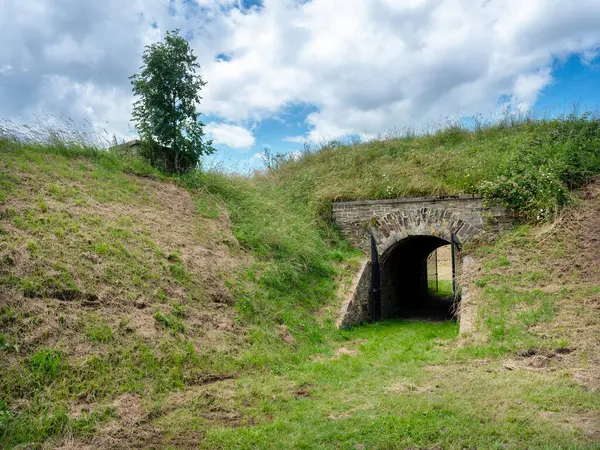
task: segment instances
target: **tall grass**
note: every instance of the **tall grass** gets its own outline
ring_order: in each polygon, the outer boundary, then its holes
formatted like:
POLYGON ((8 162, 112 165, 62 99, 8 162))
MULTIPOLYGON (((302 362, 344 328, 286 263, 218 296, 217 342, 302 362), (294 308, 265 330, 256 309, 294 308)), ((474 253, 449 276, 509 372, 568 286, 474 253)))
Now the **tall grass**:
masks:
POLYGON ((323 328, 315 317, 315 312, 330 303, 335 296, 337 283, 336 278, 344 275, 340 262, 354 261, 359 253, 350 247, 330 225, 319 220, 307 205, 296 201, 296 197, 264 176, 247 177, 214 170, 205 172, 193 171, 181 176, 167 177, 140 158, 116 154, 99 147, 100 140, 87 133, 70 131, 69 127, 41 126, 22 127, 11 122, 3 122, 0 131, 0 149, 7 152, 26 152, 29 156, 37 154, 54 154, 73 159, 83 157, 114 172, 124 172, 160 178, 185 186, 206 207, 206 199, 211 198, 211 203, 222 207, 212 207, 202 212, 216 219, 222 210, 228 215, 234 235, 247 253, 251 254, 253 262, 245 272, 229 280, 235 294, 240 320, 246 325, 251 325, 255 334, 254 342, 265 343, 265 348, 282 342, 276 335, 276 326, 284 324, 299 342, 323 343, 325 334, 332 330, 332 321, 328 322, 330 326, 323 328))
POLYGON ((433 132, 418 135, 410 130, 399 136, 390 136, 364 143, 349 143, 333 142, 316 147, 306 146, 299 156, 278 160, 276 165, 268 170, 268 175, 297 201, 311 205, 316 213, 326 216, 330 200, 372 199, 466 193, 480 194, 496 199, 529 219, 542 220, 551 216, 571 199, 568 191, 584 184, 600 171, 600 121, 597 116, 586 113, 551 119, 537 119, 525 116, 511 116, 495 123, 478 120, 474 126, 452 124, 433 132))
POLYGON ((83 157, 99 163, 102 166, 111 171, 119 171, 143 176, 164 177, 146 161, 140 158, 118 155, 108 150, 109 142, 93 130, 89 124, 82 128, 78 126, 70 119, 47 116, 31 124, 21 124, 4 119, 0 119, 0 151, 4 152, 30 150, 35 152, 56 154, 72 159, 83 157))
POLYGON ((321 223, 308 206, 295 201, 290 193, 259 176, 255 178, 227 175, 217 172, 201 173, 197 172, 181 177, 181 182, 193 191, 199 190, 209 192, 226 205, 232 225, 232 231, 244 248, 254 256, 254 262, 233 287, 236 292, 239 317, 247 325, 251 325, 255 351, 248 357, 255 363, 264 364, 267 358, 273 364, 277 358, 296 360, 325 342, 325 336, 334 329, 331 319, 325 328, 318 321, 314 313, 334 300, 337 286, 336 277, 349 274, 337 263, 355 261, 360 253, 349 246, 331 226, 321 223), (299 343, 304 344, 300 353, 273 352, 273 343, 282 343, 274 334, 274 325, 285 325, 299 343))

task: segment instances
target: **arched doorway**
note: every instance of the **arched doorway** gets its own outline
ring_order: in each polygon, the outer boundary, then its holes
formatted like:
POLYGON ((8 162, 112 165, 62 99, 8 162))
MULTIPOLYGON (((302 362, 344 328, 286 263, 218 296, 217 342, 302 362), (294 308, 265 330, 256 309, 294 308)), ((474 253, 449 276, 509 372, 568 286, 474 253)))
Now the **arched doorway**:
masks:
POLYGON ((447 289, 439 290, 432 289, 431 280, 431 266, 428 262, 428 257, 437 249, 451 246, 451 242, 439 237, 426 235, 417 235, 407 237, 399 241, 387 250, 380 258, 381 286, 381 318, 398 317, 425 319, 447 319, 452 317, 455 309, 455 298, 452 291, 449 296, 447 289))

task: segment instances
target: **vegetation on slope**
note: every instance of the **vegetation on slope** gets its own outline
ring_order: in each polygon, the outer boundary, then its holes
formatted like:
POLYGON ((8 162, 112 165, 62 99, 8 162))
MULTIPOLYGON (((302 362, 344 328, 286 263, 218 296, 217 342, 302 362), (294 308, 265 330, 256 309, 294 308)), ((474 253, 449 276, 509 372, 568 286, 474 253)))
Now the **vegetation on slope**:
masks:
POLYGON ((226 299, 228 294, 219 276, 230 276, 219 259, 203 254, 201 263, 192 259, 204 250, 229 255, 224 245, 215 239, 216 227, 194 213, 194 204, 184 190, 144 178, 127 175, 127 171, 147 176, 157 174, 141 161, 115 158, 105 152, 58 146, 40 147, 4 141, 0 152, 2 215, 0 234, 0 339, 2 348, 0 394, 0 435, 5 447, 28 442, 39 443, 54 435, 86 433, 94 423, 115 416, 110 403, 123 392, 168 392, 196 379, 230 373, 237 367, 227 349, 220 349, 220 341, 237 338, 234 328, 216 334, 220 323, 233 324, 233 314, 221 309, 213 296, 226 299), (172 220, 177 221, 178 230, 168 229, 172 220), (205 336, 211 333, 216 337, 212 341, 205 336))
MULTIPOLYGON (((277 191, 254 185, 251 180, 216 174, 189 174, 183 178, 167 179, 139 159, 121 157, 71 142, 67 144, 58 140, 28 143, 5 138, 0 144, 0 200, 2 207, 0 242, 0 370, 4 375, 0 384, 0 435, 4 446, 44 441, 66 435, 86 435, 99 423, 120 416, 119 404, 127 394, 139 401, 158 401, 168 393, 249 371, 288 365, 322 348, 333 331, 332 321, 315 313, 335 299, 336 275, 345 269, 334 264, 357 256, 333 231, 327 235, 314 226, 314 217, 288 202, 277 191)), ((139 438, 127 429, 125 442, 139 438)), ((139 439, 148 438, 149 431, 141 427, 139 439)))
MULTIPOLYGON (((329 146, 251 178, 213 173, 190 173, 178 178, 165 178, 142 161, 54 140, 30 144, 12 139, 0 141, 0 395, 0 445, 55 446, 68 443, 112 448, 155 445, 214 448, 293 447, 357 448, 409 446, 545 448, 552 445, 592 447, 597 437, 598 397, 592 371, 597 358, 593 322, 573 328, 573 320, 595 319, 598 271, 577 242, 588 242, 565 224, 521 227, 493 245, 477 250, 484 261, 473 279, 484 299, 474 336, 458 339, 456 323, 426 324, 391 321, 345 331, 334 330, 332 316, 338 286, 351 274, 359 257, 319 215, 328 199, 466 192, 496 176, 537 132, 561 125, 551 122, 468 132, 451 129, 437 135, 336 148, 329 146), (560 256, 567 262, 579 257, 558 289, 551 285, 564 266, 546 276, 544 262, 560 256), (407 188, 387 195, 380 175, 405 171, 406 178, 389 178, 407 188), (505 136, 509 149, 499 166, 483 141, 485 132, 498 151, 505 136), (463 168, 472 145, 477 164, 470 175, 463 168), (459 187, 475 173, 476 182, 459 187), (340 171, 332 171, 338 158, 340 171)), ((582 135, 583 161, 565 165, 584 182, 596 170, 597 152, 589 151, 597 133, 597 122, 574 118, 564 122, 566 149, 582 135)), ((544 141, 554 168, 563 150, 549 140, 544 141)), ((598 210, 597 195, 587 203, 598 210)), ((589 208, 571 214, 591 214, 589 208)))
MULTIPOLYGON (((600 363, 600 260, 597 255, 600 239, 600 178, 579 191, 579 205, 562 212, 555 222, 536 227, 525 225, 519 226, 490 246, 484 245, 474 249, 480 264, 468 273, 465 281, 470 283, 477 303, 477 337, 493 340, 510 350, 526 348, 547 349, 555 347, 567 347, 572 351, 576 350, 578 361, 573 365, 578 371, 575 375, 585 381, 589 388, 600 388, 600 375, 595 369, 600 363)), ((543 364, 550 362, 542 359, 543 364)))
POLYGON ((333 142, 316 149, 307 148, 298 158, 276 158, 271 161, 271 175, 300 201, 310 203, 316 211, 326 214, 330 201, 476 193, 501 200, 508 206, 532 219, 545 219, 554 215, 570 198, 569 191, 585 183, 600 171, 600 120, 588 114, 552 120, 508 119, 496 124, 477 127, 472 131, 455 125, 423 136, 412 134, 364 143, 346 144, 333 142))
MULTIPOLYGON (((600 381, 596 368, 600 362, 600 263, 596 257, 600 217, 600 183, 591 184, 583 193, 585 203, 568 211, 552 226, 520 226, 497 242, 477 249, 481 264, 469 275, 480 291, 476 333, 459 337, 457 323, 424 323, 389 320, 342 332, 347 342, 335 350, 326 351, 279 372, 243 377, 234 383, 228 381, 208 394, 219 408, 239 414, 228 424, 208 430, 201 448, 596 448, 599 439, 600 381)), ((180 410, 172 411, 157 422, 166 427, 173 427, 181 434, 200 425, 195 416, 201 409, 195 400, 187 399, 180 410)))

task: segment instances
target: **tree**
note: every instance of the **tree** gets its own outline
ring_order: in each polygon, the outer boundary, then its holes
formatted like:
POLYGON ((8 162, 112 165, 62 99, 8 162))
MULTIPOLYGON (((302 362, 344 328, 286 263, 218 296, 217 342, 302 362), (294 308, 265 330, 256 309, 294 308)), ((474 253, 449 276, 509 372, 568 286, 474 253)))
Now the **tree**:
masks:
POLYGON ((165 40, 146 46, 142 59, 143 64, 139 72, 130 77, 133 93, 139 97, 134 103, 132 117, 141 137, 143 153, 154 165, 162 168, 169 173, 182 173, 197 166, 202 155, 207 155, 213 153, 212 141, 203 142, 203 123, 198 120, 199 114, 195 109, 201 98, 199 92, 206 83, 196 71, 200 67, 188 42, 179 35, 179 29, 166 33, 165 40))

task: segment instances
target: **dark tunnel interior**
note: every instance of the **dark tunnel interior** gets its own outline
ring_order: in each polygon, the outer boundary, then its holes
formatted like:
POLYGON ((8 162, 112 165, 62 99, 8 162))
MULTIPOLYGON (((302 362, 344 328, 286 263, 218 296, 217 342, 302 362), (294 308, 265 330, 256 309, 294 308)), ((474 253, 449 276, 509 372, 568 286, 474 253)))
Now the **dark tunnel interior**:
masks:
POLYGON ((402 240, 384 254, 381 259, 381 295, 382 317, 399 317, 406 318, 442 320, 452 318, 454 309, 454 299, 450 296, 433 295, 428 289, 427 258, 436 248, 451 244, 443 239, 432 236, 413 236, 402 240))

